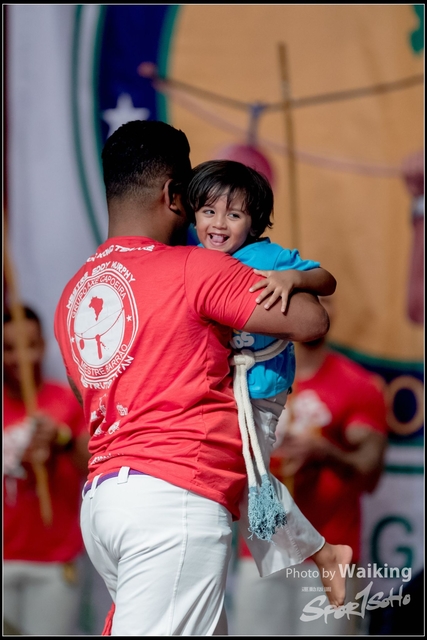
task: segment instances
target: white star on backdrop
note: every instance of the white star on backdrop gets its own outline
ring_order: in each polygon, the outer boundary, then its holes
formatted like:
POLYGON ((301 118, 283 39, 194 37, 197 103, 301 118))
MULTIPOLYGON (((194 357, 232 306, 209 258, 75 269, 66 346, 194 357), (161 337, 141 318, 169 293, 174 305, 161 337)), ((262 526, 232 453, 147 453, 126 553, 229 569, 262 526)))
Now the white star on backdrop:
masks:
POLYGON ((150 114, 149 110, 145 108, 135 108, 133 104, 131 96, 128 94, 121 94, 118 98, 116 108, 103 111, 103 118, 109 126, 108 137, 122 125, 130 121, 137 120, 147 120, 150 114))

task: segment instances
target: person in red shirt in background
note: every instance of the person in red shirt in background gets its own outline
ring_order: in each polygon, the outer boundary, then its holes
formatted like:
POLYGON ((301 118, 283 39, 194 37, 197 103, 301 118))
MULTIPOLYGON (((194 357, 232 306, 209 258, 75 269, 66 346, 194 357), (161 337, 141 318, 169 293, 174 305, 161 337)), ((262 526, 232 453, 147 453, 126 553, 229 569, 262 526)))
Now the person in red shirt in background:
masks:
POLYGON ((87 471, 88 452, 87 448, 88 436, 81 408, 69 387, 58 382, 43 379, 42 369, 45 346, 40 319, 30 307, 24 307, 24 321, 17 326, 8 310, 4 314, 4 348, 3 427, 3 571, 4 621, 19 635, 71 635, 75 627, 80 594, 78 573, 76 562, 84 550, 79 521, 82 484, 87 471), (25 352, 32 367, 36 392, 37 413, 31 418, 27 415, 23 397, 18 347, 21 324, 24 330, 27 344, 25 352), (52 511, 52 520, 50 524, 43 522, 32 461, 43 461, 48 475, 48 487, 52 511))
MULTIPOLYGON (((291 489, 295 502, 317 530, 332 544, 343 540, 353 548, 353 569, 360 559, 361 529, 361 514, 360 499, 363 493, 373 491, 381 474, 387 439, 386 406, 384 391, 378 378, 350 359, 329 349, 324 337, 311 342, 296 344, 296 378, 286 406, 278 422, 276 447, 272 453, 270 471, 291 489)), ((316 565, 310 561, 261 579, 243 541, 239 541, 240 553, 232 595, 232 632, 238 635, 352 635, 361 633, 363 619, 356 615, 317 615, 328 603, 323 591, 321 580, 316 574, 316 565), (312 605, 317 614, 303 609, 315 598, 319 599, 312 605)), ((357 593, 365 584, 358 581, 354 570, 353 577, 347 577, 347 592, 346 603, 353 602, 357 593)), ((334 296, 320 298, 333 323, 334 296)))

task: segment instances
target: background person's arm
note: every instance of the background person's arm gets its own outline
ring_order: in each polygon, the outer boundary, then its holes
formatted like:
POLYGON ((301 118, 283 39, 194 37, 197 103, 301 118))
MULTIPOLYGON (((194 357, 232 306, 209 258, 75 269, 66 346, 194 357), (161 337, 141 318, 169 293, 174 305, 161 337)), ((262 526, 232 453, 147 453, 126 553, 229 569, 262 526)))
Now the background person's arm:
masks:
POLYGON ((84 475, 87 473, 87 467, 90 456, 88 449, 89 434, 85 430, 74 436, 70 427, 64 424, 60 423, 49 415, 42 412, 38 412, 34 417, 34 431, 22 458, 22 463, 32 463, 36 462, 44 464, 55 454, 61 454, 69 456, 76 468, 84 475))
POLYGON ((387 444, 387 438, 385 434, 374 430, 367 425, 359 423, 346 428, 346 439, 354 448, 350 451, 345 451, 321 435, 315 436, 310 432, 298 434, 289 434, 285 435, 279 447, 275 450, 275 455, 280 454, 292 461, 282 468, 287 475, 293 475, 301 468, 303 464, 310 463, 332 468, 343 478, 351 479, 357 477, 362 491, 372 492, 376 486, 383 470, 384 455, 387 444))
POLYGON ((267 335, 281 339, 299 342, 306 342, 318 339, 324 336, 329 331, 329 318, 325 309, 314 295, 304 292, 292 293, 288 303, 288 310, 286 316, 282 313, 280 303, 266 310, 263 305, 257 305, 242 331, 267 335))

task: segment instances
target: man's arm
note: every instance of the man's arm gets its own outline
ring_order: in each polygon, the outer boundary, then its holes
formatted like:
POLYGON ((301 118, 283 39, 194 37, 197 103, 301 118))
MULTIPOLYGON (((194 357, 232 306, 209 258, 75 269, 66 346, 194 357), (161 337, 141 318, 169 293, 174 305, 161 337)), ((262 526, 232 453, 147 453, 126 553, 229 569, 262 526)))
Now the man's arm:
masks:
POLYGON ((68 381, 71 388, 73 392, 81 406, 83 406, 83 400, 81 394, 73 380, 72 381, 71 377, 67 376, 68 381))
POLYGON ((305 292, 300 292, 290 295, 287 314, 282 313, 280 305, 276 304, 267 310, 263 305, 257 305, 246 324, 242 330, 247 332, 263 334, 281 339, 299 342, 306 342, 318 339, 324 336, 329 331, 329 318, 325 309, 319 302, 316 296, 305 292))
MULTIPOLYGON (((73 444, 72 455, 75 466, 84 473, 87 473, 88 462, 90 458, 88 447, 90 437, 88 432, 82 432, 75 440, 73 444)), ((72 390, 80 405, 83 406, 83 400, 80 392, 71 377, 67 376, 68 382, 72 390)))

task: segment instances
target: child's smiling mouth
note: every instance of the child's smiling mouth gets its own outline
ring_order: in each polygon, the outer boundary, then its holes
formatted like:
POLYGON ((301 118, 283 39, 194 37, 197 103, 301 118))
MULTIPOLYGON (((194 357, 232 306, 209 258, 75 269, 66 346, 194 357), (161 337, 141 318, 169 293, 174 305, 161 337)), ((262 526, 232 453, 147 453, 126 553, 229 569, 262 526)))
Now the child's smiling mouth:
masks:
POLYGON ((212 244, 217 245, 221 245, 225 243, 229 238, 229 236, 221 234, 217 234, 209 233, 208 236, 212 244))

